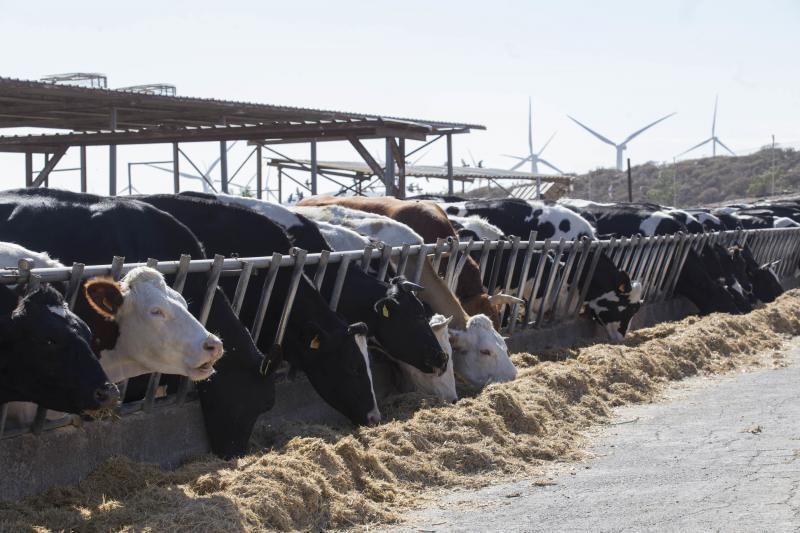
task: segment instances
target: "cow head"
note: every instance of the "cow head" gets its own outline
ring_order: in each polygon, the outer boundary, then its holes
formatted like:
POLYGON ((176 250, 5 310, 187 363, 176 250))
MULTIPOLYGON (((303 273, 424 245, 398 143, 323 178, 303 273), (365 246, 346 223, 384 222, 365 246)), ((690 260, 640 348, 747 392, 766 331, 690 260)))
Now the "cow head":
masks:
POLYGON ((372 321, 371 332, 393 358, 409 364, 424 372, 441 374, 448 367, 448 357, 430 327, 425 308, 414 292, 424 290, 421 286, 408 281, 401 275, 390 280, 385 297, 377 301, 372 308, 377 318, 372 321))
MULTIPOLYGON (((453 368, 453 364, 448 364, 441 374, 424 373, 405 363, 397 362, 404 378, 409 382, 411 389, 435 396, 443 401, 453 403, 458 399, 453 368)), ((452 349, 449 338, 448 327, 452 317, 446 318, 442 315, 436 314, 430 318, 430 327, 434 333, 443 351, 447 354, 448 362, 452 357, 452 349)))
POLYGON ((331 323, 322 324, 312 321, 304 324, 300 333, 295 340, 300 345, 291 347, 299 358, 300 366, 315 389, 325 401, 358 425, 374 425, 380 422, 381 416, 375 396, 367 347, 367 327, 363 322, 347 326, 331 323))
POLYGON ((115 406, 119 399, 119 391, 108 379, 90 346, 91 333, 85 323, 69 310, 60 294, 45 284, 20 300, 16 309, 0 318, 0 398, 0 402, 12 400, 35 402, 44 407, 61 411, 76 413, 115 406))
POLYGON ((757 299, 763 302, 772 302, 783 292, 783 288, 777 275, 772 268, 772 262, 759 266, 755 259, 749 246, 746 245, 741 248, 741 256, 746 265, 747 275, 753 285, 753 291, 757 299))
POLYGON ((748 300, 746 295, 744 289, 738 281, 735 275, 731 259, 725 248, 719 245, 712 247, 706 244, 703 249, 701 257, 709 274, 713 280, 729 294, 733 300, 738 311, 745 313, 752 310, 752 305, 748 300))
POLYGON ((632 281, 627 273, 621 270, 613 269, 610 276, 603 280, 597 279, 607 289, 597 296, 587 300, 586 305, 594 319, 598 321, 605 329, 610 339, 616 341, 622 340, 627 332, 631 320, 643 303, 641 282, 632 281))
POLYGON ((118 283, 109 278, 92 278, 84 286, 85 295, 89 304, 96 312, 117 324, 119 334, 113 349, 103 353, 103 362, 113 380, 117 380, 146 373, 157 372, 187 376, 196 381, 206 379, 214 373, 213 365, 222 356, 223 348, 220 339, 206 330, 203 326, 188 310, 187 303, 179 293, 167 286, 161 273, 147 267, 140 267, 131 271, 118 283))
POLYGON ((516 376, 517 370, 509 358, 507 347, 504 340, 494 328, 491 321, 487 316, 479 314, 469 318, 465 330, 450 329, 450 342, 452 347, 454 370, 456 374, 474 388, 481 388, 491 382, 503 382, 513 380, 516 376))

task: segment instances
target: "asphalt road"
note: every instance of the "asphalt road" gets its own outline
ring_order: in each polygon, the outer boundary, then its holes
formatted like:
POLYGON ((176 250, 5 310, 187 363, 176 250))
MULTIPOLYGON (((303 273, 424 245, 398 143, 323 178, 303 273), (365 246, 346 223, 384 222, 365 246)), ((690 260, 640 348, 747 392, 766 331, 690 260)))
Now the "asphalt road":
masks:
POLYGON ((536 479, 498 485, 475 491, 443 492, 434 506, 409 513, 405 522, 391 531, 727 531, 800 531, 800 347, 797 342, 785 354, 791 365, 780 369, 764 369, 709 378, 690 378, 671 388, 664 402, 620 408, 611 424, 592 431, 589 460, 555 467, 536 479))

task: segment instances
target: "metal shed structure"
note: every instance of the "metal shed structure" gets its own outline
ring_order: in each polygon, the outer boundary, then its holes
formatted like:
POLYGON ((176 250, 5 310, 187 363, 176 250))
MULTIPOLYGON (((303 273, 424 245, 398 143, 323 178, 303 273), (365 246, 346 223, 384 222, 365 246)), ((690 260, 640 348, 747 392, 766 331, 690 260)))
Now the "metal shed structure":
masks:
POLYGON ((0 136, 0 152, 24 153, 26 164, 26 186, 47 186, 47 178, 70 147, 80 149, 81 190, 87 190, 86 146, 109 146, 109 195, 117 195, 117 145, 172 144, 173 190, 180 191, 180 155, 188 158, 180 148, 180 143, 213 141, 220 143, 220 172, 222 193, 228 190, 227 142, 236 140, 247 141, 253 148, 257 162, 257 196, 261 196, 263 189, 262 148, 267 145, 294 143, 309 143, 312 170, 311 191, 317 193, 316 144, 325 141, 348 141, 391 193, 402 193, 395 176, 395 163, 399 162, 399 179, 403 179, 406 140, 426 141, 446 138, 449 166, 452 170, 452 136, 485 127, 480 125, 272 105, 212 99, 185 97, 140 90, 140 86, 119 90, 61 84, 60 76, 52 76, 46 82, 0 78, 0 130, 12 128, 41 128, 66 132, 0 136), (364 139, 385 139, 387 165, 380 166, 362 144, 364 139), (41 153, 45 160, 40 171, 34 176, 32 157, 41 153))
MULTIPOLYGON (((511 197, 518 197, 528 199, 535 197, 538 178, 541 198, 550 199, 557 199, 569 191, 572 178, 568 176, 557 176, 475 166, 471 167, 464 166, 458 167, 422 165, 407 165, 403 170, 403 176, 409 178, 420 178, 444 180, 451 182, 461 182, 463 192, 463 184, 484 180, 499 188, 511 197), (516 182, 516 185, 505 187, 502 182, 516 182)), ((380 178, 369 165, 357 162, 318 161, 316 165, 317 173, 335 182, 341 186, 339 194, 350 192, 360 195, 380 178), (336 181, 336 177, 353 181, 351 186, 336 181)), ((287 171, 311 172, 312 162, 308 160, 273 158, 267 164, 278 169, 279 201, 282 193, 282 182, 285 177, 305 188, 305 184, 291 177, 287 171)), ((400 172, 399 164, 396 173, 400 172)), ((449 187, 451 195, 453 189, 449 187)), ((403 189, 405 184, 402 179, 403 189)))

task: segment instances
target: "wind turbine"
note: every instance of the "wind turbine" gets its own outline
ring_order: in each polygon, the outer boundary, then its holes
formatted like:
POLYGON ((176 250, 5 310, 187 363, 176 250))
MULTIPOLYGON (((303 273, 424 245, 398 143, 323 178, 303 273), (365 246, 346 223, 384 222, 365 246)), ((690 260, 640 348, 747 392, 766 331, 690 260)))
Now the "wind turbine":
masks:
POLYGON ((623 171, 623 154, 627 147, 627 143, 628 143, 645 131, 659 123, 676 114, 675 111, 655 121, 632 133, 620 143, 617 144, 583 124, 573 117, 568 115, 571 120, 580 126, 603 142, 616 148, 616 166, 618 171, 623 171))
POLYGON ((715 98, 714 112, 712 122, 711 137, 692 147, 678 155, 677 157, 684 155, 710 142, 712 143, 712 157, 716 157, 716 145, 718 144, 727 150, 730 154, 735 156, 735 153, 724 144, 716 135, 716 124, 718 101, 718 95, 715 98))
POLYGON ((542 158, 541 155, 558 132, 554 132, 541 148, 538 152, 534 152, 533 147, 532 122, 532 109, 531 100, 529 97, 528 128, 528 138, 529 154, 525 157, 504 154, 504 156, 520 161, 509 170, 516 170, 530 160, 531 166, 531 173, 539 174, 538 164, 540 163, 549 167, 560 174, 565 174, 561 170, 542 158))

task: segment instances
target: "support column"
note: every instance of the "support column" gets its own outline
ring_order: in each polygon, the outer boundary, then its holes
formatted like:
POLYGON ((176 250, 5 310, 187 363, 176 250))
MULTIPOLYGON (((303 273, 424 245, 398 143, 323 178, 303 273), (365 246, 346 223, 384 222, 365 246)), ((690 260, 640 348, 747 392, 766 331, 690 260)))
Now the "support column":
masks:
POLYGON ((399 149, 398 160, 397 162, 399 171, 398 176, 398 183, 397 188, 398 190, 397 197, 401 199, 406 199, 406 180, 405 147, 405 138, 398 138, 399 149))
POLYGON ((256 146, 257 171, 256 182, 256 199, 262 199, 263 183, 263 168, 262 147, 260 144, 256 146))
POLYGON ((221 185, 221 192, 228 194, 228 179, 227 156, 227 145, 226 141, 220 141, 220 163, 221 185))
POLYGON ((173 169, 173 185, 174 193, 176 194, 180 192, 180 176, 179 159, 180 155, 179 150, 179 145, 177 142, 173 142, 172 145, 173 169))
POLYGON ((278 170, 278 203, 281 204, 282 202, 282 184, 283 172, 281 167, 279 165, 278 170))
POLYGON ((81 192, 87 192, 88 188, 87 172, 87 154, 85 145, 80 145, 80 188, 81 192))
POLYGON ((397 193, 394 180, 395 176, 394 154, 392 148, 393 138, 385 138, 385 158, 384 179, 386 194, 388 196, 396 196, 397 193))
POLYGON ((453 177, 453 167, 452 144, 452 134, 446 134, 447 158, 447 169, 448 191, 449 196, 454 194, 453 177))
MULTIPOLYGON (((44 157, 44 165, 45 169, 47 167, 50 160, 50 154, 45 152, 44 157)), ((49 172, 47 172, 43 185, 46 188, 50 187, 49 186, 49 172)))
POLYGON ((311 141, 310 146, 311 174, 311 195, 317 195, 318 162, 317 159, 317 145, 316 141, 311 141))
POLYGON ((33 154, 30 152, 25 152, 25 187, 31 187, 33 180, 33 154))
MULTIPOLYGON (((117 192, 117 147, 114 143, 109 146, 109 196, 116 196, 117 192)), ((117 128, 117 112, 116 108, 112 108, 110 122, 110 129, 114 132, 117 128)))

